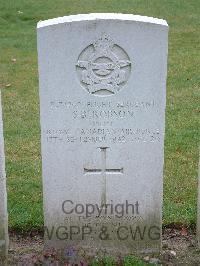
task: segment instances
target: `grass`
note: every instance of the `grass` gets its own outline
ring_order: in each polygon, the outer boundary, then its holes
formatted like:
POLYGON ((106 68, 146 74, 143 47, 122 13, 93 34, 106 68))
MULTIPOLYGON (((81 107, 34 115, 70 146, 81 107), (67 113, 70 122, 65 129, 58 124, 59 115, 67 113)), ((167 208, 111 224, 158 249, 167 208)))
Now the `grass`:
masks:
POLYGON ((198 65, 200 61, 199 44, 200 44, 199 23, 200 6, 198 0, 84 0, 50 0, 46 1, 40 0, 9 0, 5 1, 0 0, 0 48, 1 53, 0 72, 0 85, 2 90, 4 118, 4 129, 6 149, 6 165, 8 184, 9 228, 21 230, 40 229, 43 225, 40 145, 39 110, 38 83, 36 41, 36 23, 40 20, 71 14, 97 12, 115 12, 139 14, 166 19, 170 25, 169 42, 169 53, 166 118, 165 165, 164 200, 164 224, 181 223, 188 225, 195 223, 196 219, 197 175, 199 126, 198 122, 199 80, 198 65))
POLYGON ((93 260, 91 264, 91 266, 113 266, 117 265, 130 266, 134 265, 135 266, 149 266, 153 264, 147 263, 138 258, 134 256, 127 256, 122 260, 116 260, 115 258, 107 256, 105 256, 102 260, 96 259, 93 260))

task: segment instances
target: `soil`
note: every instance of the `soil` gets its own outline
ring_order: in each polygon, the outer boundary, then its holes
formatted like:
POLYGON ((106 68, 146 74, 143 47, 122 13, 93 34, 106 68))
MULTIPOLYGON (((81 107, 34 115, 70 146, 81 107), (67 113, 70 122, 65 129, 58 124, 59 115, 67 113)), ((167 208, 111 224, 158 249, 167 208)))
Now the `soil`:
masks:
MULTIPOLYGON (((184 228, 180 230, 176 229, 171 229, 167 228, 169 229, 164 229, 163 236, 163 250, 161 254, 153 257, 149 256, 145 256, 141 257, 143 261, 154 264, 171 266, 172 265, 178 265, 186 266, 184 265, 200 266, 200 249, 197 248, 197 245, 194 232, 188 230, 184 228)), ((33 232, 28 235, 24 235, 14 232, 10 232, 10 245, 7 265, 12 266, 16 265, 19 266, 32 266, 45 265, 49 266, 66 265, 79 265, 83 266, 88 265, 87 262, 82 262, 70 263, 66 261, 61 263, 59 261, 58 254, 56 254, 54 250, 43 252, 43 239, 42 234, 37 232, 33 232)), ((123 265, 118 260, 117 265, 123 265)), ((2 266, 6 265, 5 261, 3 264, 0 263, 2 266)))

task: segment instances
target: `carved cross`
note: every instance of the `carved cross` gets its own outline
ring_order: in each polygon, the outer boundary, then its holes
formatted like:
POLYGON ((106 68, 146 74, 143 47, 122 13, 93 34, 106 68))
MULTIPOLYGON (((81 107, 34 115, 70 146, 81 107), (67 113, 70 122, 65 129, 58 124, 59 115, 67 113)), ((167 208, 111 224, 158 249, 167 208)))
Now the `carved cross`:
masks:
POLYGON ((99 148, 101 152, 101 168, 96 168, 92 169, 84 168, 84 174, 101 174, 102 176, 102 180, 103 186, 102 191, 101 202, 102 204, 106 204, 106 178, 107 174, 123 174, 123 168, 107 168, 106 159, 106 152, 109 147, 99 147, 99 148))

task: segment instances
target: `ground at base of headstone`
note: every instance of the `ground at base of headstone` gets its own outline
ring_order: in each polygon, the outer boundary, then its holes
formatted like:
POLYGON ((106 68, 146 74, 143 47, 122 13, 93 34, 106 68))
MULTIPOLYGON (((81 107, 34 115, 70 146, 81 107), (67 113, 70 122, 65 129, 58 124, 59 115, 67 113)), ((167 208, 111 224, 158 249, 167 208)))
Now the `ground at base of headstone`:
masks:
POLYGON ((190 231, 186 230, 179 230, 170 228, 172 229, 165 229, 163 235, 163 250, 161 254, 156 256, 146 255, 141 256, 137 258, 133 256, 128 256, 124 258, 118 257, 114 258, 108 257, 100 257, 90 258, 88 262, 83 260, 79 262, 75 260, 70 263, 69 261, 62 259, 62 261, 59 261, 59 257, 55 250, 43 251, 43 239, 41 235, 36 233, 29 235, 23 235, 15 233, 11 233, 10 238, 10 244, 8 260, 8 266, 18 265, 19 266, 24 266, 51 265, 49 266, 65 265, 69 266, 76 265, 92 265, 96 266, 101 265, 119 265, 119 266, 123 265, 128 266, 132 265, 141 266, 157 264, 158 265, 169 265, 167 266, 176 265, 191 265, 196 266, 200 265, 200 251, 197 247, 194 233, 190 231))

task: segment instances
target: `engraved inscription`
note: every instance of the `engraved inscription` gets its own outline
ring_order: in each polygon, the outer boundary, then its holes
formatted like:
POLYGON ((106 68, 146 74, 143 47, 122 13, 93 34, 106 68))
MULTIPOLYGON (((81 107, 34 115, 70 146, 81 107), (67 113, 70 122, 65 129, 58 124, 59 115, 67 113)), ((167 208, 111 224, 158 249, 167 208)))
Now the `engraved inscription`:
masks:
POLYGON ((115 102, 102 100, 98 101, 69 101, 67 98, 62 100, 56 99, 49 102, 50 111, 55 118, 61 110, 63 117, 74 120, 74 128, 69 128, 65 122, 61 128, 48 128, 46 131, 46 135, 48 143, 83 144, 94 143, 101 145, 111 145, 114 143, 120 143, 118 144, 137 142, 159 142, 162 134, 159 128, 153 126, 143 127, 137 127, 135 122, 139 119, 147 119, 155 113, 159 105, 154 99, 139 101, 135 99, 134 101, 119 101, 115 102), (132 127, 128 128, 122 126, 122 121, 127 121, 128 118, 132 127), (80 127, 82 120, 85 123, 80 127))
POLYGON ((129 57, 125 51, 119 46, 106 34, 102 34, 100 38, 92 44, 85 48, 78 57, 78 61, 76 67, 79 79, 81 83, 87 91, 91 94, 98 96, 106 96, 111 95, 116 93, 124 86, 128 79, 130 74, 131 68, 131 63, 129 57))
POLYGON ((102 176, 103 188, 102 192, 101 201, 102 204, 106 204, 106 175, 109 174, 123 174, 123 168, 119 168, 117 169, 115 168, 111 169, 107 168, 107 164, 106 159, 107 159, 106 154, 107 156, 106 152, 109 147, 99 147, 99 148, 101 152, 101 169, 96 168, 94 169, 84 168, 84 174, 101 174, 102 176))
POLYGON ((66 108, 69 109, 76 108, 81 109, 85 108, 96 109, 112 108, 116 108, 131 109, 129 108, 136 109, 151 109, 156 107, 159 105, 154 101, 156 100, 140 101, 122 101, 118 102, 104 101, 75 101, 75 102, 67 100, 68 99, 64 99, 60 100, 54 100, 50 101, 49 106, 52 109, 62 109, 66 108))
POLYGON ((142 143, 149 142, 151 143, 160 142, 160 129, 138 128, 77 128, 76 130, 72 130, 68 128, 69 129, 48 129, 46 132, 47 142, 54 144, 55 143, 67 143, 65 144, 79 143, 86 144, 91 143, 95 144, 96 143, 103 143, 105 142, 110 144, 117 143, 121 144, 126 143, 133 143, 131 142, 142 143))
POLYGON ((113 119, 120 119, 118 120, 129 118, 133 119, 139 113, 144 113, 151 112, 157 108, 157 104, 154 100, 148 101, 123 102, 99 101, 101 102, 95 101, 85 101, 87 102, 81 101, 75 102, 64 100, 62 101, 56 100, 50 102, 50 107, 51 111, 62 109, 68 109, 73 119, 90 120, 102 120, 106 119, 110 121, 113 119))

